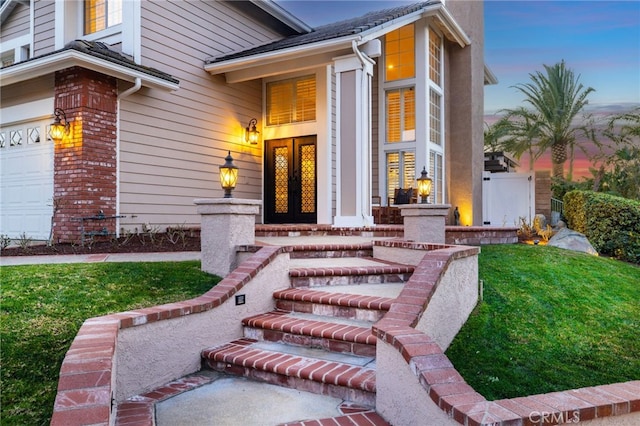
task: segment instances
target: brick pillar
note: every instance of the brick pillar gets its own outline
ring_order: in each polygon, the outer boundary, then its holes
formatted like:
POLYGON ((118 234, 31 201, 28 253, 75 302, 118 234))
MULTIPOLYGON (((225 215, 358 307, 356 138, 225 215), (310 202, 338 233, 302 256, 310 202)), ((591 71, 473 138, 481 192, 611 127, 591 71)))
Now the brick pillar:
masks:
MULTIPOLYGON (((54 165, 54 218, 53 229, 54 241, 67 242, 78 242, 81 237, 81 223, 74 219, 96 215, 101 210, 105 216, 113 216, 116 212, 116 158, 117 82, 115 78, 78 67, 72 67, 55 73, 55 107, 63 109, 70 124, 70 134, 55 146, 54 165)), ((96 231, 105 228, 112 233, 116 231, 116 223, 115 218, 103 221, 85 223, 85 231, 96 231)))

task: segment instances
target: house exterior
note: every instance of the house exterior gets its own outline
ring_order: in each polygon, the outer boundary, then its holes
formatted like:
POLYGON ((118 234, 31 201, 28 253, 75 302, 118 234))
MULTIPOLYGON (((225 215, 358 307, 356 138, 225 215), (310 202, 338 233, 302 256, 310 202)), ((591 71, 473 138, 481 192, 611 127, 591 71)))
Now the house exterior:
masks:
POLYGON ((372 195, 387 203, 395 188, 415 187, 423 166, 434 181, 430 201, 458 206, 462 225, 482 224, 483 121, 483 85, 494 81, 483 60, 483 4, 477 1, 430 1, 392 8, 313 29, 272 1, 37 0, 2 0, 0 8, 2 46, 0 134, 1 235, 77 242, 88 228, 111 234, 200 224, 193 199, 222 197, 218 170, 229 152, 240 172, 234 197, 263 200, 259 223, 313 223, 340 226, 373 226, 372 195), (55 119, 68 126, 62 140, 51 140, 50 128, 55 119), (248 132, 255 125, 260 134, 256 144, 249 141, 248 132))

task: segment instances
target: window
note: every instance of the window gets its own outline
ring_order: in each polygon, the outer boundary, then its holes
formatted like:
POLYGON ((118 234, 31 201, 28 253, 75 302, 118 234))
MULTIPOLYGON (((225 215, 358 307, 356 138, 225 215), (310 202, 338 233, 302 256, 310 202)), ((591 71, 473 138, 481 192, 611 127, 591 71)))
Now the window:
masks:
POLYGON ((391 81, 416 77, 415 76, 414 24, 411 24, 388 33, 385 37, 385 81, 391 81))
POLYGON ((84 35, 91 34, 122 23, 122 0, 85 0, 84 5, 84 35))
POLYGON ((430 157, 429 174, 432 179, 432 189, 430 197, 430 202, 440 204, 444 203, 443 191, 442 190, 444 180, 443 173, 443 158, 442 154, 430 150, 430 157))
POLYGON ((387 193, 389 197, 393 197, 396 188, 406 188, 415 187, 415 181, 416 177, 415 168, 415 153, 407 151, 396 151, 394 152, 387 152, 386 157, 387 183, 387 193))
POLYGON ((429 77, 432 82, 441 87, 441 49, 442 39, 434 30, 430 28, 429 31, 429 77))
POLYGON ((415 140, 415 89, 412 87, 386 91, 386 142, 391 143, 415 140))
POLYGON ((432 89, 430 89, 429 103, 430 119, 429 128, 430 126, 430 142, 438 145, 442 145, 441 122, 442 122, 441 103, 441 96, 436 92, 432 89))
POLYGON ((266 84, 266 95, 267 125, 278 125, 316 120, 316 85, 315 76, 311 75, 297 78, 284 80, 266 84))

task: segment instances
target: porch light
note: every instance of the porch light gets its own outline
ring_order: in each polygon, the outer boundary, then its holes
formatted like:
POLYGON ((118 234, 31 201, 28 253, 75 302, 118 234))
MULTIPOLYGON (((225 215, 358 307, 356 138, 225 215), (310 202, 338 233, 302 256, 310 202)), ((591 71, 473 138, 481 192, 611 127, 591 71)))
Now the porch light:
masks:
POLYGON ((50 126, 50 135, 53 141, 57 143, 61 142, 63 140, 64 136, 69 134, 70 130, 70 124, 67 119, 64 111, 57 107, 54 111, 55 118, 53 123, 50 126))
POLYGON ((418 192, 421 198, 421 203, 428 203, 428 197, 430 196, 432 185, 432 179, 427 176, 426 167, 423 167, 423 171, 421 173, 421 177, 417 179, 418 188, 418 192))
POLYGON ((259 138, 259 132, 256 127, 257 123, 257 121, 255 118, 251 119, 247 127, 246 126, 245 138, 246 142, 248 142, 253 145, 258 144, 259 138))
POLYGON ((232 198, 232 192, 235 188, 237 182, 238 174, 238 169, 233 163, 233 159, 229 151, 225 159, 225 163, 219 167, 220 171, 220 183, 225 192, 224 198, 232 198))

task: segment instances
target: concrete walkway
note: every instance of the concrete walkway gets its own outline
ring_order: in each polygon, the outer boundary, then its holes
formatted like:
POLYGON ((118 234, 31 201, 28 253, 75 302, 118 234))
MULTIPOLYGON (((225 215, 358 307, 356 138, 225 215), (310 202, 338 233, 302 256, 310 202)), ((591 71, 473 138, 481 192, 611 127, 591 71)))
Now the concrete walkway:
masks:
POLYGON ((198 251, 191 252, 169 252, 147 253, 128 253, 94 254, 62 255, 15 256, 0 256, 0 266, 28 265, 47 264, 82 263, 111 262, 155 262, 176 261, 201 260, 201 253, 198 251))

